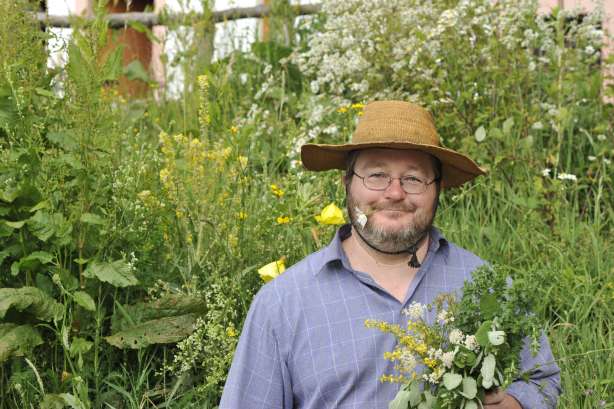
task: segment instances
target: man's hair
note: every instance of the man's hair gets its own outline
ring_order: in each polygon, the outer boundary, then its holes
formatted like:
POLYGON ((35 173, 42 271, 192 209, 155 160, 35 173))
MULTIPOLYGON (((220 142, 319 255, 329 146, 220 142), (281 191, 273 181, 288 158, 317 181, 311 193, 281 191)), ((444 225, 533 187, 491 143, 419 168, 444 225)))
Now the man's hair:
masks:
MULTIPOLYGON (((345 173, 345 181, 346 187, 350 182, 353 175, 354 167, 360 152, 360 150, 351 150, 347 155, 345 159, 345 164, 346 168, 345 173)), ((442 168, 442 164, 440 160, 436 157, 432 155, 428 154, 429 158, 430 158, 433 165, 433 169, 435 176, 436 180, 437 193, 439 194, 441 184, 442 168)))

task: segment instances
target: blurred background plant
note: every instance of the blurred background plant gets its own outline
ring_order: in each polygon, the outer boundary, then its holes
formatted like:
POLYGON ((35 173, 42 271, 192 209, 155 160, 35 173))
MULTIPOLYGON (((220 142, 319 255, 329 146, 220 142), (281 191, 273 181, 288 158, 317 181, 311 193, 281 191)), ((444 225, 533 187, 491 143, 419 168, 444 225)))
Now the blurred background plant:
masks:
MULTIPOLYGON (((93 22, 75 21, 78 27, 68 47, 68 63, 64 71, 46 69, 45 33, 30 17, 31 6, 20 0, 0 1, 0 83, 0 408, 216 407, 249 302, 262 283, 258 270, 269 263, 290 265, 329 242, 336 228, 322 210, 332 202, 343 208, 343 189, 338 172, 311 174, 300 168, 299 146, 307 141, 346 142, 366 101, 387 97, 418 101, 432 109, 445 145, 468 153, 490 172, 467 187, 443 193, 437 223, 448 238, 487 259, 510 267, 515 280, 525 280, 544 301, 537 312, 549 321, 548 334, 563 371, 562 407, 587 408, 614 406, 611 359, 613 341, 614 263, 612 258, 614 117, 603 72, 613 63, 601 57, 603 36, 600 13, 582 15, 559 9, 540 17, 532 1, 327 1, 319 15, 298 20, 286 1, 274 2, 270 34, 246 51, 236 51, 216 60, 185 35, 186 50, 171 61, 184 73, 182 92, 175 96, 153 87, 143 98, 128 100, 118 91, 118 78, 124 70, 117 50, 110 49, 102 3, 93 22)), ((211 16, 206 13, 196 25, 206 32, 211 16)))

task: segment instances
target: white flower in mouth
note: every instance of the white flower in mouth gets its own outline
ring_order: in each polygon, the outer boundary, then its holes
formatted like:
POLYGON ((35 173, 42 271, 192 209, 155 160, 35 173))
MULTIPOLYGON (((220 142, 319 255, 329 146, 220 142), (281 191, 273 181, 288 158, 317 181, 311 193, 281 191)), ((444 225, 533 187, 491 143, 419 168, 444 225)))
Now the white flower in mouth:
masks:
POLYGON ((367 222, 367 216, 357 207, 355 207, 355 211, 357 215, 357 223, 361 226, 359 227, 364 228, 367 222))

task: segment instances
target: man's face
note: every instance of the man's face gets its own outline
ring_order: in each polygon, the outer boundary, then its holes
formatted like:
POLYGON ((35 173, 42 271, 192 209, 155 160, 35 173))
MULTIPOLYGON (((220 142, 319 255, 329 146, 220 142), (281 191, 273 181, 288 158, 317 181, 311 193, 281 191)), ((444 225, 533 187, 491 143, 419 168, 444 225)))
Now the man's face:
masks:
MULTIPOLYGON (((393 252, 405 250, 421 238, 424 233, 430 230, 435 214, 438 193, 435 183, 428 185, 425 192, 421 194, 409 194, 404 191, 398 179, 394 180, 386 190, 374 191, 366 188, 361 178, 354 175, 347 187, 348 212, 354 228, 358 229, 367 241, 382 250, 393 252), (367 223, 362 227, 358 222, 359 211, 367 215, 367 223)), ((394 178, 400 178, 411 175, 429 183, 436 177, 432 159, 429 155, 419 151, 386 149, 368 149, 360 151, 354 167, 354 173, 365 177, 377 173, 384 173, 394 178)))

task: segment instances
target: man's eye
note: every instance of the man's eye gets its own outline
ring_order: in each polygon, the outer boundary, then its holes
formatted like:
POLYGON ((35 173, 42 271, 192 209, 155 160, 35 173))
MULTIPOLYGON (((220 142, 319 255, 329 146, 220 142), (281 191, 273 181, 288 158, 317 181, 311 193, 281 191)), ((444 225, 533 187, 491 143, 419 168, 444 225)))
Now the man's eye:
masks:
POLYGON ((423 181, 419 178, 415 176, 409 175, 402 178, 403 183, 416 184, 423 183, 423 181))
POLYGON ((369 178, 374 179, 388 179, 388 175, 384 173, 380 172, 378 173, 374 173, 369 176, 369 178))

